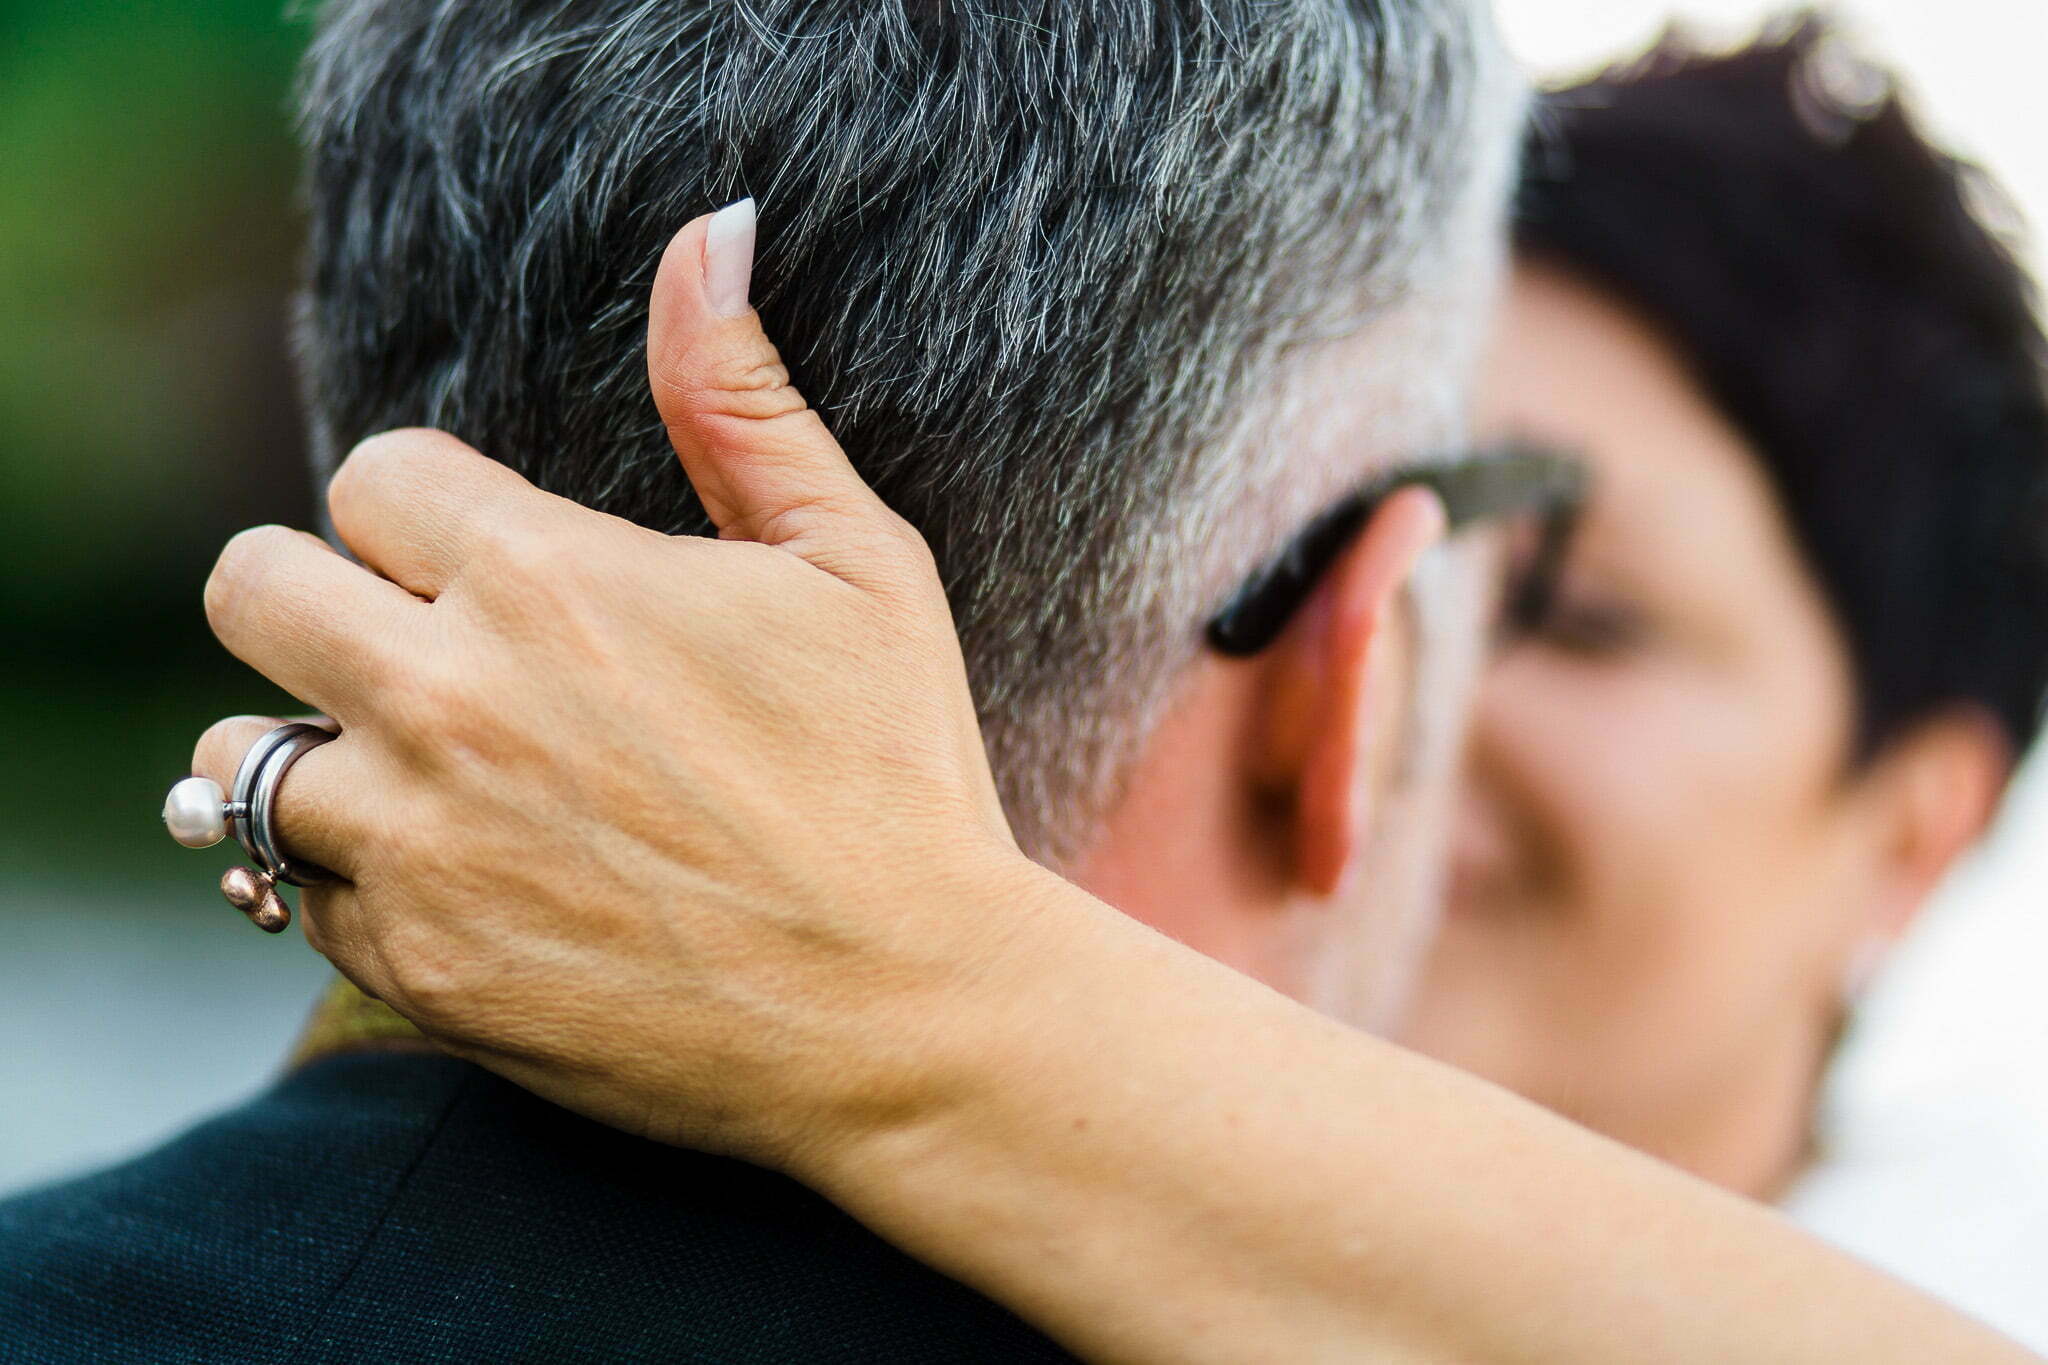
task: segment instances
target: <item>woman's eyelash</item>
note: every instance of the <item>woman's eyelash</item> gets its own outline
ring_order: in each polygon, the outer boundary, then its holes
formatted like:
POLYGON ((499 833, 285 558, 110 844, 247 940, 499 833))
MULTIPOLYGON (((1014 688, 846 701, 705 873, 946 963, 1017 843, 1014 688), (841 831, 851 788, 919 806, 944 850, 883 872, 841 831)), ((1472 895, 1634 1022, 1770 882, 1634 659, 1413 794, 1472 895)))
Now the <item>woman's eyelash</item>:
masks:
POLYGON ((1561 594, 1549 602, 1540 619, 1532 624, 1535 632, 1550 643, 1582 653, 1612 653, 1640 644, 1647 635, 1647 624, 1640 612, 1625 603, 1582 598, 1575 599, 1568 594, 1561 594))

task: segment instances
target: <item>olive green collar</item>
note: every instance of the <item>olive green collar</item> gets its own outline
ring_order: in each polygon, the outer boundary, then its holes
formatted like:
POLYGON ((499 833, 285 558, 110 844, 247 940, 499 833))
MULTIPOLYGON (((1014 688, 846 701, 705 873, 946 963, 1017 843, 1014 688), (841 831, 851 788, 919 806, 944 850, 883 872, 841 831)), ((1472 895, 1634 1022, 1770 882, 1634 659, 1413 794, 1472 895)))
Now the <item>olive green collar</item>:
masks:
POLYGON ((367 995, 344 978, 337 977, 316 1005, 288 1060, 288 1069, 296 1069, 327 1056, 364 1051, 432 1051, 435 1047, 417 1028, 385 1004, 367 995))

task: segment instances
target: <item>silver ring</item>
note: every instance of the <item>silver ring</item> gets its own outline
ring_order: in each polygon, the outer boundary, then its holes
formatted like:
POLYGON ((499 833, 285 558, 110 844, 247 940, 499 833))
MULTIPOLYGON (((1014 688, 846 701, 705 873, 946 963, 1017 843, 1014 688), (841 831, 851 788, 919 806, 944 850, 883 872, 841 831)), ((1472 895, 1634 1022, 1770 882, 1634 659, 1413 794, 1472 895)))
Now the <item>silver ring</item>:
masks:
POLYGON ((339 737, 336 733, 319 726, 294 722, 269 731, 252 746, 238 769, 232 794, 224 809, 229 825, 251 861, 277 881, 299 887, 334 879, 332 873, 312 863, 287 859, 273 824, 277 794, 291 767, 308 752, 339 737))

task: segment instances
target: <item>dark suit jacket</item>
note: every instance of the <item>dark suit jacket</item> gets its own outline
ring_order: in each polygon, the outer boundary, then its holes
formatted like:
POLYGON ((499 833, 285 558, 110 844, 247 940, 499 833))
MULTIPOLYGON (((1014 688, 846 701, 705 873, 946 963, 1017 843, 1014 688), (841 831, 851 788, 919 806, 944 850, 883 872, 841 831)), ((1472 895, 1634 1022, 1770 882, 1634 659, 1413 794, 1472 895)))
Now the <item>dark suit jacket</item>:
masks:
POLYGON ((433 1054, 331 1056, 289 1076, 268 1092, 135 1162, 0 1204, 0 1362, 139 1362, 676 1362, 1039 1362, 1071 1359, 999 1307, 902 1256, 803 1187, 751 1166, 629 1138, 547 1104, 475 1067, 433 1054))

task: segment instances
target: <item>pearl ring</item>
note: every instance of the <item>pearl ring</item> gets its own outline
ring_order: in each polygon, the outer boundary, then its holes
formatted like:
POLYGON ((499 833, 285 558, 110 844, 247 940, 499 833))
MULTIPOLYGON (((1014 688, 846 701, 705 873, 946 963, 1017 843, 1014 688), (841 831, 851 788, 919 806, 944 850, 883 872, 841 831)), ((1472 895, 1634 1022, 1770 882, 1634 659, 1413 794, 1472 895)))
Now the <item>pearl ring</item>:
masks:
POLYGON ((237 771, 232 796, 225 795, 216 781, 192 776, 172 786, 162 815, 171 835, 179 844, 196 849, 212 847, 232 832, 257 868, 235 867, 222 876, 221 889, 226 899, 268 933, 282 932, 291 922, 291 911, 276 890, 279 883, 300 886, 332 879, 332 874, 312 864, 290 859, 284 854, 273 823, 277 794, 288 771, 305 753, 338 737, 335 732, 313 724, 293 723, 270 730, 251 747, 237 771))

